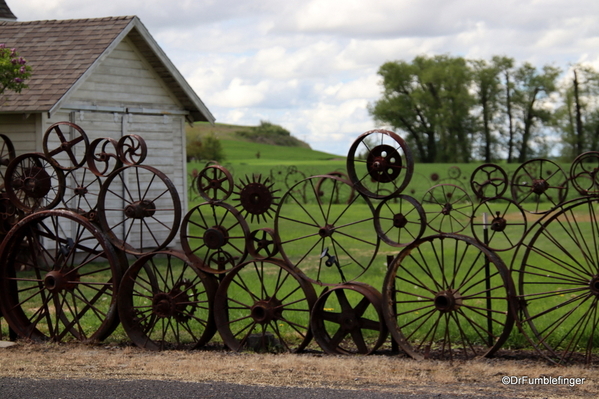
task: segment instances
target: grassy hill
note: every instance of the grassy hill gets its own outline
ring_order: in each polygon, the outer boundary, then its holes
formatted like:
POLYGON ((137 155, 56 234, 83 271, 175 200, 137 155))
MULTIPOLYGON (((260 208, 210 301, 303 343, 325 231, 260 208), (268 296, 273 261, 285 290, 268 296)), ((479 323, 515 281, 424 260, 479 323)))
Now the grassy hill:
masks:
MULTIPOLYGON (((313 150, 305 142, 300 146, 282 146, 252 142, 248 137, 237 134, 237 132, 252 132, 254 127, 224 124, 195 123, 192 127, 188 126, 186 131, 188 138, 213 134, 221 142, 226 158, 221 164, 239 170, 238 166, 243 166, 244 173, 263 173, 273 168, 296 166, 309 167, 317 173, 325 173, 345 167, 345 157, 313 150)), ((198 161, 189 163, 190 170, 203 168, 205 161, 198 161)))

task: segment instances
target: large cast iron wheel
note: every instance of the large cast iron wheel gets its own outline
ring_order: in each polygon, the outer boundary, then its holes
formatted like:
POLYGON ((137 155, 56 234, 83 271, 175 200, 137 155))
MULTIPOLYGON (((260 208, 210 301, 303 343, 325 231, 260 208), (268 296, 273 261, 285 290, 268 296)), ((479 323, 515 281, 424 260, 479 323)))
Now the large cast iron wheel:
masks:
POLYGON ((150 253, 141 257, 127 270, 123 277, 118 294, 118 302, 119 314, 124 328, 132 342, 140 347, 152 350, 175 349, 194 349, 206 344, 216 332, 212 312, 212 305, 218 284, 214 276, 203 273, 190 263, 183 253, 172 251, 150 253))
POLYGON ((455 234, 441 234, 423 238, 404 248, 394 260, 385 278, 383 289, 383 312, 388 327, 393 337, 407 354, 416 359, 432 358, 439 359, 468 359, 476 357, 493 355, 507 339, 514 324, 516 304, 513 282, 506 267, 498 256, 472 238, 455 234))
POLYGON ((303 350, 310 341, 312 336, 310 330, 310 312, 316 300, 316 295, 312 285, 299 274, 278 259, 248 261, 231 270, 220 283, 214 306, 215 318, 218 330, 225 344, 233 351, 252 350, 259 352, 297 352, 303 350))
POLYGON ((175 186, 167 176, 158 170, 148 166, 133 165, 117 169, 103 183, 98 200, 98 219, 103 230, 116 247, 134 255, 140 255, 161 249, 167 246, 177 234, 181 220, 181 203, 175 186))
POLYGON ((314 202, 306 204, 296 195, 293 187, 282 197, 275 219, 275 238, 281 253, 287 263, 296 267, 312 282, 321 285, 336 285, 356 279, 366 271, 375 259, 380 242, 379 236, 374 235, 363 237, 364 226, 373 227, 374 209, 369 199, 360 195, 355 196, 349 203, 335 204, 336 192, 344 193, 353 189, 350 182, 331 175, 312 176, 299 184, 306 184, 307 195, 314 202), (327 186, 331 188, 329 197, 321 196, 317 202, 318 193, 317 184, 322 179, 328 179, 327 186))
POLYGON ((48 210, 35 213, 18 222, 6 236, 0 248, 0 301, 2 313, 11 327, 20 337, 35 340, 67 341, 74 340, 86 342, 99 341, 107 337, 118 325, 116 294, 126 259, 120 256, 100 230, 84 218, 70 211, 58 210, 48 210))
POLYGON ((599 332, 599 212, 599 198, 589 198, 570 202, 563 205, 559 211, 538 222, 530 231, 536 231, 525 247, 524 257, 515 277, 518 281, 518 295, 521 306, 520 319, 521 330, 541 353, 553 361, 559 363, 579 362, 596 363, 598 359, 597 352, 599 332))
POLYGON ((311 322, 312 332, 317 343, 326 353, 335 355, 344 354, 371 354, 379 348, 385 341, 388 335, 388 331, 384 319, 382 311, 382 296, 376 289, 365 284, 357 283, 350 283, 337 286, 325 291, 318 299, 312 311, 311 322))

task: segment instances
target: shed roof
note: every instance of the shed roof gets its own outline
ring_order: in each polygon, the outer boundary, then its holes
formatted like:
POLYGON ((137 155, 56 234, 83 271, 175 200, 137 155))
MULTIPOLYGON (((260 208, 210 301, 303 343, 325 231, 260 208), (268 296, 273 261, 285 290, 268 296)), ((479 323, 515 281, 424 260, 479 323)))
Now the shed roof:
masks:
POLYGON ((15 20, 17 19, 15 15, 12 12, 6 3, 5 0, 0 0, 0 20, 15 20))
POLYGON ((27 83, 29 88, 23 90, 20 94, 8 93, 6 100, 0 104, 0 113, 17 113, 56 112, 68 97, 93 71, 105 54, 109 54, 126 36, 130 39, 182 104, 192 120, 215 122, 211 113, 149 33, 137 16, 124 16, 91 19, 31 21, 0 21, 0 40, 8 47, 16 47, 19 55, 26 59, 33 69, 31 78, 27 83))

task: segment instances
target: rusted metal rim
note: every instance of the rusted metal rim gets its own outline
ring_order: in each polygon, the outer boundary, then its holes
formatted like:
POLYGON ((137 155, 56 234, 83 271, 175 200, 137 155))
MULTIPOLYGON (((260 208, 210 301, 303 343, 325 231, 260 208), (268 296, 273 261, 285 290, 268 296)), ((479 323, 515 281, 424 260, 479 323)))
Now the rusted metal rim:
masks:
POLYGON ((169 178, 159 170, 149 166, 139 165, 131 165, 115 170, 104 182, 98 198, 97 214, 101 228, 116 247, 133 255, 140 255, 165 248, 178 233, 181 220, 181 202, 175 186, 169 178))
POLYGON ((345 354, 357 354, 368 355, 376 351, 386 340, 388 332, 382 311, 382 295, 373 287, 360 283, 347 283, 326 290, 317 300, 312 310, 311 319, 311 327, 314 338, 325 353, 334 355, 345 354))
POLYGON ((206 345, 216 332, 213 316, 213 303, 218 285, 216 278, 197 269, 181 251, 168 250, 155 252, 141 256, 124 274, 118 294, 118 308, 123 327, 133 343, 142 348, 152 350, 177 349, 193 349, 206 345))
POLYGON ((380 202, 375 211, 374 226, 379 237, 387 244, 394 247, 403 247, 408 245, 422 236, 427 226, 427 219, 426 214, 421 204, 415 198, 405 195, 397 195, 399 196, 386 198, 380 202))
POLYGON ((0 302, 2 313, 13 330, 22 338, 36 340, 66 341, 73 339, 84 342, 100 341, 109 336, 118 324, 116 298, 122 271, 125 267, 121 258, 102 232, 85 218, 68 210, 43 210, 30 215, 19 221, 5 237, 0 248, 0 302))
POLYGON ((383 314, 392 337, 408 355, 416 359, 468 359, 484 356, 492 356, 506 341, 515 322, 517 305, 514 285, 507 268, 497 254, 480 244, 473 238, 456 234, 440 234, 423 238, 404 248, 393 261, 385 277, 383 288, 383 314))
POLYGON ((63 170, 71 170, 82 166, 86 161, 86 156, 88 152, 89 144, 88 138, 84 130, 79 126, 70 122, 62 121, 52 125, 45 131, 42 142, 44 154, 50 161, 56 167, 63 170), (49 147, 53 143, 52 136, 56 136, 58 140, 59 145, 54 148, 49 147), (66 165, 60 163, 60 155, 64 155, 70 164, 66 165), (71 136, 71 132, 65 133, 61 130, 65 127, 72 131, 76 137, 69 139, 67 137, 71 136))
POLYGON ((355 188, 361 193, 369 197, 380 199, 401 193, 409 183, 413 174, 414 162, 410 148, 398 134, 387 130, 375 129, 364 133, 355 140, 349 150, 347 160, 347 169, 349 177, 355 188))
POLYGON ((204 272, 218 274, 225 273, 244 261, 247 256, 248 241, 250 240, 250 230, 246 221, 238 210, 232 206, 222 202, 206 202, 193 207, 184 217, 180 228, 181 245, 184 252, 195 266, 204 272))
POLYGON ((252 260, 241 264, 225 275, 218 288, 214 305, 214 312, 216 324, 224 343, 233 351, 252 350, 258 352, 299 352, 307 346, 312 337, 310 326, 310 312, 316 300, 316 294, 311 284, 302 277, 301 273, 295 271, 279 259, 267 259, 263 260, 252 260))

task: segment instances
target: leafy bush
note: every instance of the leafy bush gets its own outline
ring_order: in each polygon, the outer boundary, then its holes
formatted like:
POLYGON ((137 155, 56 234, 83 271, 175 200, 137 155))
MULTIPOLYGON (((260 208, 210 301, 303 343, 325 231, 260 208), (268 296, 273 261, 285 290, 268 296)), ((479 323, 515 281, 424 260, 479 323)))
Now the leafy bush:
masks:
POLYGON ((223 148, 220 142, 212 132, 202 137, 198 135, 192 136, 190 138, 190 134, 187 134, 187 156, 188 162, 193 159, 200 160, 213 160, 219 162, 223 162, 226 158, 223 148))

